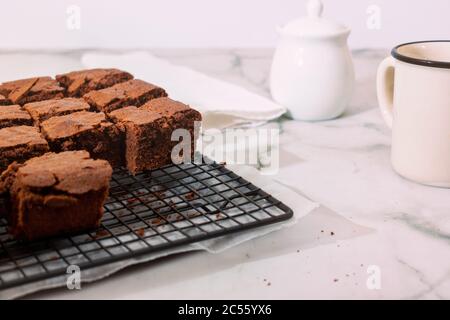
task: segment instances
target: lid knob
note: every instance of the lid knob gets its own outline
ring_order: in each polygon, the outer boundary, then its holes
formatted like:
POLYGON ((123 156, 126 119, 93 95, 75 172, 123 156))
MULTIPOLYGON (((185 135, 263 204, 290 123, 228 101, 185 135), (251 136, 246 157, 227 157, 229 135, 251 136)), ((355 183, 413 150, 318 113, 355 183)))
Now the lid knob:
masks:
POLYGON ((307 4, 307 8, 308 16, 312 18, 319 18, 322 16, 323 8, 323 4, 321 0, 309 0, 307 4))

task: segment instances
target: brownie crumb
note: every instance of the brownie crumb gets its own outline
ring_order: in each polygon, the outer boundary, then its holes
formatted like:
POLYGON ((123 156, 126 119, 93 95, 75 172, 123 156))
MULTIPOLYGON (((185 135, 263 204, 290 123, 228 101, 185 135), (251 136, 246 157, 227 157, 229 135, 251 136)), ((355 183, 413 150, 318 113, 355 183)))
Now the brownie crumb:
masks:
POLYGON ((336 278, 332 281, 337 282, 340 280, 336 278))
POLYGON ((104 89, 91 91, 82 96, 83 98, 98 111, 109 113, 115 110, 128 106, 134 106, 138 107, 141 106, 150 100, 167 96, 165 90, 155 85, 136 79, 135 79, 119 83, 104 89))
POLYGON ((98 230, 94 236, 94 239, 102 238, 108 236, 109 236, 109 232, 106 230, 99 230, 99 232, 98 230))
POLYGON ((155 218, 153 219, 149 222, 153 225, 156 225, 157 226, 163 223, 164 221, 163 219, 159 218, 155 218))
POLYGON ((189 201, 195 199, 196 195, 195 192, 192 191, 190 192, 184 196, 185 199, 189 201))
POLYGON ((127 72, 116 69, 92 69, 86 70, 76 71, 56 76, 56 80, 59 81, 62 86, 66 88, 66 95, 73 97, 80 97, 91 91, 103 89, 125 81, 131 80, 133 76, 127 72))
POLYGON ((336 234, 334 232, 330 232, 330 235, 333 236, 336 234))
POLYGON ((135 197, 136 198, 133 198, 127 199, 127 203, 129 204, 133 204, 139 201, 139 199, 135 197))
POLYGON ((138 236, 143 237, 144 237, 145 233, 145 229, 143 228, 141 228, 137 230, 136 233, 138 236))
POLYGON ((165 191, 163 190, 159 190, 161 191, 153 191, 154 194, 159 198, 165 198, 166 196, 165 191))
POLYGON ((189 213, 188 216, 187 214, 188 218, 194 218, 200 216, 201 214, 197 212, 193 213, 189 213))
POLYGON ((220 212, 216 214, 216 219, 222 219, 223 217, 223 216, 220 212))

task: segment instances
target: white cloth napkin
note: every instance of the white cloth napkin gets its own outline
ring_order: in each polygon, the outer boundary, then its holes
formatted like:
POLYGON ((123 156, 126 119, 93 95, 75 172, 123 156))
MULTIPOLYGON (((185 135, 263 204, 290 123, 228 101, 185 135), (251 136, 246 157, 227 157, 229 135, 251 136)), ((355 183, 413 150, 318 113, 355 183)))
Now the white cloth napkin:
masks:
MULTIPOLYGON (((167 256, 185 252, 196 251, 204 251, 214 254, 219 253, 243 243, 272 233, 281 229, 290 227, 296 224, 300 220, 320 205, 311 201, 293 189, 286 187, 270 177, 261 175, 255 168, 247 166, 228 166, 231 170, 265 191, 271 194, 276 198, 284 203, 292 209, 294 213, 294 217, 292 219, 263 227, 252 229, 188 245, 178 247, 140 256, 98 267, 82 271, 82 282, 93 282, 107 277, 122 269, 134 265, 150 261, 167 256)), ((1 291, 0 292, 0 299, 11 299, 20 297, 35 292, 46 289, 61 287, 66 286, 66 276, 63 276, 1 291)), ((184 271, 186 266, 179 264, 180 272, 184 271)), ((177 263, 175 260, 170 263, 177 263)))
POLYGON ((257 125, 279 117, 286 112, 285 108, 266 98, 248 91, 243 88, 227 82, 213 78, 189 68, 172 64, 165 60, 156 57, 146 52, 138 52, 123 54, 105 54, 92 52, 84 54, 82 58, 82 63, 86 68, 113 67, 125 70, 132 73, 135 77, 164 87, 172 98, 188 104, 200 111, 204 117, 203 128, 223 128, 242 125, 257 125))

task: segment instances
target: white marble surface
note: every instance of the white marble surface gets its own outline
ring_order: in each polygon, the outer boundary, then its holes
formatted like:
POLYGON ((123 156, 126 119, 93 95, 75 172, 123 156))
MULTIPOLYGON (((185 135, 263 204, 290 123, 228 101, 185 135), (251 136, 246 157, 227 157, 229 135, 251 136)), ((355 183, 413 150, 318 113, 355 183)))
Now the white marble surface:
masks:
MULTIPOLYGON (((84 286, 79 292, 61 289, 35 294, 32 298, 145 298, 149 299, 242 298, 251 299, 350 298, 354 299, 365 298, 450 299, 450 190, 423 186, 405 180, 394 173, 389 164, 390 134, 376 108, 374 81, 376 66, 387 53, 383 51, 356 51, 354 55, 356 68, 357 86, 350 108, 341 118, 332 121, 313 123, 298 122, 285 119, 266 125, 281 128, 281 168, 275 179, 323 205, 304 218, 295 226, 250 242, 220 254, 196 253, 172 257, 130 268, 102 281, 84 286), (377 290, 367 288, 368 266, 376 265, 381 272, 381 288, 377 290)), ((241 50, 155 50, 155 54, 179 64, 189 66, 213 76, 235 83, 262 95, 268 96, 268 74, 272 53, 270 49, 241 50)), ((41 54, 19 54, 13 52, 0 55, 0 65, 3 79, 16 64, 25 76, 27 72, 26 60, 36 66, 42 62, 42 73, 53 73, 79 67, 79 51, 49 56, 41 54)))

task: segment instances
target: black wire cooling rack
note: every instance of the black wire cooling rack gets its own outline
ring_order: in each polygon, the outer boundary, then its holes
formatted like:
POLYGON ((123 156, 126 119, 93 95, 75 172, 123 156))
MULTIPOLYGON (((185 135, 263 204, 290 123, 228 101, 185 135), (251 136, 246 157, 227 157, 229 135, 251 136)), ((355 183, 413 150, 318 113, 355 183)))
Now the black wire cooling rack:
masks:
POLYGON ((209 163, 173 165, 133 176, 123 169, 116 170, 113 175, 109 198, 105 204, 105 212, 100 229, 91 232, 28 243, 16 241, 7 232, 7 225, 5 219, 0 219, 0 290, 64 275, 69 265, 77 265, 83 270, 129 258, 139 255, 224 235, 234 232, 279 222, 291 218, 293 214, 292 210, 273 197, 220 164, 209 163))

